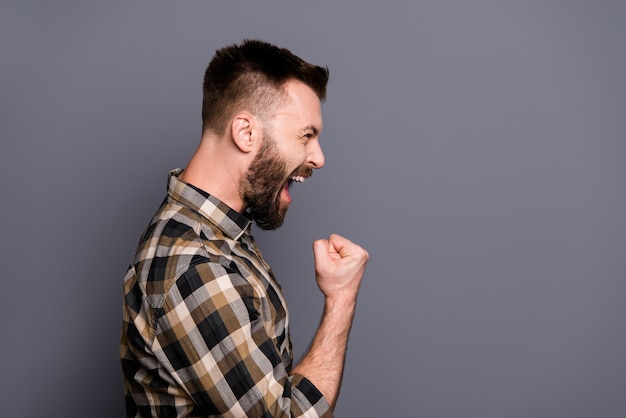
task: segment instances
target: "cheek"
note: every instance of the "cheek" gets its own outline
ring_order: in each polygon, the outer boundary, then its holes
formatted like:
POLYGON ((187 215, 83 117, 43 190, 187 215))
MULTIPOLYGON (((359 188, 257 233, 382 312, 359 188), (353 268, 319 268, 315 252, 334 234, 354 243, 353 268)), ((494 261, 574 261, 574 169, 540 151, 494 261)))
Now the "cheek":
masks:
POLYGON ((298 147, 294 147, 287 149, 282 153, 283 159, 289 169, 290 168, 292 170, 302 165, 306 160, 307 153, 305 147, 302 146, 298 147))
POLYGON ((308 155, 307 147, 303 145, 294 150, 293 155, 294 156, 293 163, 299 166, 305 163, 308 155))

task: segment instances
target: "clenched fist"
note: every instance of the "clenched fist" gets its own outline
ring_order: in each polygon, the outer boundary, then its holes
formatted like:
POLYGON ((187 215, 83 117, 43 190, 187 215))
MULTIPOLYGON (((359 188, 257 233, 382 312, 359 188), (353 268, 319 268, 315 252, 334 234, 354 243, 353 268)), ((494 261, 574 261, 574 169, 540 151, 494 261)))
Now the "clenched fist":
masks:
POLYGON ((327 239, 316 240, 313 245, 316 275, 316 280, 319 288, 327 298, 356 298, 369 256, 368 252, 360 246, 337 234, 333 234, 327 239))

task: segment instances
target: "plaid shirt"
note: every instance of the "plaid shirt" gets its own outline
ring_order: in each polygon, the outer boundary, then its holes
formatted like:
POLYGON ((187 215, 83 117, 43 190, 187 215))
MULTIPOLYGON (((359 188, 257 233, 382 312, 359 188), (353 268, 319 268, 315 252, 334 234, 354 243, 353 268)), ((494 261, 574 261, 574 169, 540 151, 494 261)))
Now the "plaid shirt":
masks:
POLYGON ((121 338, 120 353, 124 378, 128 417, 193 417, 204 416, 247 417, 332 417, 328 403, 315 386, 303 376, 290 375, 293 357, 288 328, 288 314, 281 290, 250 233, 250 221, 214 197, 181 181, 177 176, 183 171, 179 169, 170 172, 168 195, 142 236, 136 254, 124 280, 123 328, 121 338))

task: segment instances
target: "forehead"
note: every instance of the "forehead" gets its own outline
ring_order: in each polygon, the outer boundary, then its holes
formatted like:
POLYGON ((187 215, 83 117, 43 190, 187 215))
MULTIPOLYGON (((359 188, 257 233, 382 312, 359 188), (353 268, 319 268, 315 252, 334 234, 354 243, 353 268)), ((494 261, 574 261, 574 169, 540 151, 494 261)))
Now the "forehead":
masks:
POLYGON ((277 118, 282 119, 289 119, 293 124, 298 125, 299 129, 304 129, 308 127, 312 128, 318 132, 322 130, 322 122, 321 103, 316 93, 307 85, 299 81, 292 80, 285 83, 284 87, 289 99, 285 105, 277 113, 277 118))

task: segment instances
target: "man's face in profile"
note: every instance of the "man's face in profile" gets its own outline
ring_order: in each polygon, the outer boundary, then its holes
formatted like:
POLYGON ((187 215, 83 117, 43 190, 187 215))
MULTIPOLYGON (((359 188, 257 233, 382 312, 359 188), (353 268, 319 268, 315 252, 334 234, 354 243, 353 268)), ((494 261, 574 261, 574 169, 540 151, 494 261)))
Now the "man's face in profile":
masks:
POLYGON ((240 193, 253 220, 263 229, 276 229, 282 225, 287 211, 292 200, 289 189, 293 182, 302 182, 312 175, 313 168, 321 168, 325 161, 318 139, 322 128, 321 107, 319 99, 311 89, 301 82, 291 81, 285 85, 289 98, 286 104, 272 117, 263 130, 262 144, 241 183, 240 193))

